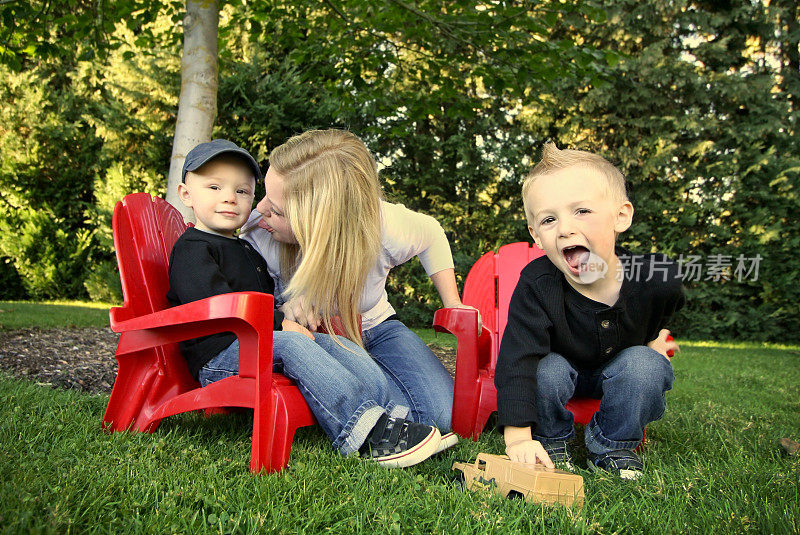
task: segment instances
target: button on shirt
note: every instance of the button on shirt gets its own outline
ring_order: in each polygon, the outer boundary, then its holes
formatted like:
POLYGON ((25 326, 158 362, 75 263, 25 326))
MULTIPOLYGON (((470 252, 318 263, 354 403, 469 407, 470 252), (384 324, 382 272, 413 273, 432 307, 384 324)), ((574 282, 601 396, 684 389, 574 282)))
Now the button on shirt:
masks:
POLYGON ((617 246, 616 253, 622 265, 623 280, 618 301, 612 306, 595 301, 579 293, 569 285, 564 276, 547 257, 538 258, 524 268, 510 302, 508 320, 501 342, 495 376, 498 398, 499 425, 509 425, 521 427, 535 425, 537 419, 534 395, 536 388, 536 374, 539 360, 551 352, 559 353, 579 369, 592 370, 601 367, 614 358, 619 351, 637 345, 644 345, 653 340, 669 319, 685 303, 678 266, 663 254, 632 255, 629 251, 617 246))

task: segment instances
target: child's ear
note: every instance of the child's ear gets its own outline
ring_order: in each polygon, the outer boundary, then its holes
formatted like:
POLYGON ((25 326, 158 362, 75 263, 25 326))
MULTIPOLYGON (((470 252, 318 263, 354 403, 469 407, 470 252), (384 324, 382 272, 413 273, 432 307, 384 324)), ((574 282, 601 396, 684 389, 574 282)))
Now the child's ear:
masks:
POLYGON ((186 207, 191 208, 192 204, 190 192, 188 188, 185 183, 179 183, 177 190, 178 196, 182 202, 186 207))
POLYGON ((614 229, 617 234, 624 232, 631 226, 634 208, 631 202, 626 201, 619 207, 616 219, 614 229))
POLYGON ((542 248, 541 241, 538 236, 535 232, 532 226, 528 225, 528 229, 529 233, 533 239, 537 247, 542 248))

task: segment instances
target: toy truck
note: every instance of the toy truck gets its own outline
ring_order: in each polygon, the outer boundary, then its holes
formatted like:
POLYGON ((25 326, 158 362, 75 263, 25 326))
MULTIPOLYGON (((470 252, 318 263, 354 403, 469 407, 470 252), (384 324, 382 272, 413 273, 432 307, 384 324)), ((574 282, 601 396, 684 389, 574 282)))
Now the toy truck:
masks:
POLYGON ((561 504, 568 507, 572 505, 583 506, 584 498, 583 478, 579 475, 557 469, 549 468, 539 465, 511 462, 507 456, 501 456, 484 453, 479 453, 474 464, 459 462, 454 463, 452 469, 463 472, 465 487, 470 490, 483 488, 491 490, 505 497, 519 497, 532 502, 543 502, 549 504, 561 504))

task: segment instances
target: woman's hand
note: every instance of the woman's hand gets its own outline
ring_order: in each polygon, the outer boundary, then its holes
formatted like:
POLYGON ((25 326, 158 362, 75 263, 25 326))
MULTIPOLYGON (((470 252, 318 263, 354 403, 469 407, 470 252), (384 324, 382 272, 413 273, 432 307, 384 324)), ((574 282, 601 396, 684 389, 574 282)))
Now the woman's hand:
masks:
POLYGON ((478 313, 477 321, 478 319, 478 329, 479 337, 482 330, 482 318, 479 310, 472 306, 464 304, 460 302, 457 304, 449 306, 445 308, 454 308, 467 309, 476 310, 478 313))
MULTIPOLYGON (((477 310, 476 308, 462 303, 458 290, 456 282, 454 269, 451 268, 440 271, 430 276, 431 279, 439 294, 443 304, 444 308, 460 308, 477 310)), ((482 328, 482 319, 478 310, 478 331, 480 335, 482 328)))
POLYGON ((666 329, 662 329, 654 340, 653 340, 646 345, 661 354, 669 360, 677 352, 681 350, 671 335, 670 331, 666 329))
POLYGON ((280 308, 286 318, 306 327, 312 331, 316 331, 321 322, 319 317, 313 313, 307 301, 304 297, 300 296, 289 301, 283 304, 280 308))
POLYGON ((291 331, 298 332, 305 335, 312 340, 316 339, 313 334, 313 333, 303 326, 296 322, 288 319, 285 316, 282 322, 282 331, 291 331))
POLYGON ((465 308, 478 311, 478 336, 483 328, 483 321, 480 310, 465 304, 461 302, 461 297, 458 293, 458 287, 456 284, 456 272, 452 269, 444 269, 431 275, 431 280, 439 293, 439 297, 441 297, 444 308, 465 308))

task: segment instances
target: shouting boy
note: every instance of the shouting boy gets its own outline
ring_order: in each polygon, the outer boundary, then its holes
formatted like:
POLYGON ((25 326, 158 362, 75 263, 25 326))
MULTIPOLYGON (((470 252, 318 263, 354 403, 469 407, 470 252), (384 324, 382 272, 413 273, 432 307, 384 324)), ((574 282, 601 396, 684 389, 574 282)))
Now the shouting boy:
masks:
POLYGON ((665 410, 665 394, 675 380, 669 357, 678 348, 665 326, 672 314, 682 306, 684 299, 677 265, 660 253, 635 255, 616 245, 617 236, 630 227, 634 210, 627 196, 624 175, 600 155, 574 150, 560 150, 552 143, 545 146, 542 159, 525 178, 522 191, 529 231, 534 241, 546 254, 525 267, 512 297, 496 368, 499 422, 504 428, 506 451, 512 460, 522 462, 550 461, 573 468, 569 441, 574 437, 573 416, 564 406, 575 394, 601 399, 600 408, 584 430, 590 468, 606 470, 632 480, 642 475, 643 463, 634 450, 640 444, 646 424, 662 417, 665 410))

